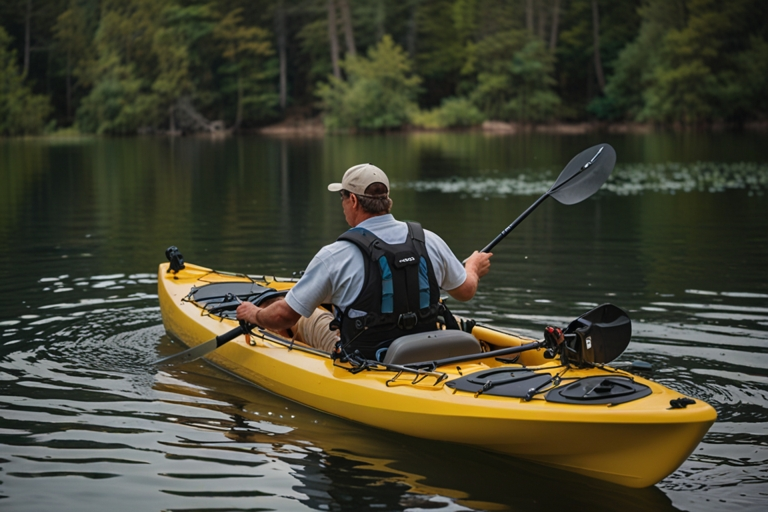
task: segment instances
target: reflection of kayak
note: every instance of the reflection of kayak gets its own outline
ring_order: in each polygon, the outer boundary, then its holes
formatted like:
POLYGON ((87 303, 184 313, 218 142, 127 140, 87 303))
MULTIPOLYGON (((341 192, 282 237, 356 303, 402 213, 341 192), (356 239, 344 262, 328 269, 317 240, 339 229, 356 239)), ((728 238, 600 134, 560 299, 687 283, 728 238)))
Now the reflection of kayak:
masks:
MULTIPOLYGON (((218 432, 237 446, 230 444, 215 436, 202 443, 199 439, 179 438, 179 446, 195 451, 204 450, 198 461, 200 471, 206 472, 205 466, 218 461, 226 467, 232 450, 283 462, 298 481, 291 487, 303 496, 297 499, 312 510, 338 510, 339 496, 347 503, 364 503, 373 497, 383 510, 424 509, 436 509, 439 502, 444 510, 508 510, 512 504, 535 503, 538 510, 551 510, 564 506, 581 510, 594 509, 596 494, 614 510, 625 512, 679 512, 659 487, 631 489, 530 463, 521 459, 491 453, 456 444, 448 452, 444 443, 407 437, 317 412, 308 411, 301 405, 292 405, 276 395, 264 392, 208 365, 197 365, 189 369, 184 366, 166 369, 152 384, 157 391, 188 398, 183 404, 193 408, 181 422, 218 432), (209 410, 213 402, 215 410, 224 415, 212 417, 209 410), (509 493, 509 479, 515 481, 515 493, 509 493), (450 500, 462 507, 445 505, 450 500)), ((164 355, 179 349, 165 337, 157 348, 164 355)), ((225 481, 219 487, 235 495, 242 489, 225 481)), ((255 474, 262 475, 272 471, 266 465, 257 467, 255 474)), ((197 479, 184 481, 192 492, 197 479)), ((196 468, 192 465, 187 473, 194 476, 196 468)), ((231 476, 246 476, 248 471, 231 476)))
MULTIPOLYGON (((635 375, 608 367, 564 365, 561 359, 546 359, 542 348, 499 357, 472 356, 475 360, 457 362, 432 340, 425 340, 415 360, 407 360, 407 347, 401 351, 402 361, 393 360, 359 369, 348 362, 334 361, 331 356, 254 327, 250 336, 243 335, 205 355, 210 362, 281 396, 334 415, 416 437, 467 444, 632 487, 651 486, 670 474, 690 455, 717 417, 713 407, 635 375), (431 366, 409 364, 415 361, 445 361, 431 366), (432 357, 425 357, 424 346, 439 351, 432 357)), ((236 328, 229 292, 247 301, 265 292, 290 289, 295 280, 224 273, 189 264, 175 272, 162 263, 158 276, 159 299, 165 328, 172 337, 193 348, 236 328)), ((470 341, 486 352, 528 344, 534 340, 478 324, 471 329, 470 341)), ((442 331, 435 339, 446 346, 466 343, 464 331, 442 331)))

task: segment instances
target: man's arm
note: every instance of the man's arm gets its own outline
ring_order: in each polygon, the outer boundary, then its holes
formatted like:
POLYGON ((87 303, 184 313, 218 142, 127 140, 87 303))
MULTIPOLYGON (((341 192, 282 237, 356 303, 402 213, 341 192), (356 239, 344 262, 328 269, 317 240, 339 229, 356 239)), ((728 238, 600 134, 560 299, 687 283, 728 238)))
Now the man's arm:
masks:
POLYGON ((448 294, 455 299, 461 301, 467 301, 473 298, 477 290, 480 278, 487 274, 490 268, 490 258, 493 253, 483 253, 475 251, 465 262, 466 280, 459 286, 451 290, 447 290, 448 294))
POLYGON ((277 331, 292 328, 299 319, 301 315, 290 307, 285 300, 278 300, 264 308, 261 308, 249 302, 244 302, 237 307, 237 319, 245 321, 273 331, 277 331))

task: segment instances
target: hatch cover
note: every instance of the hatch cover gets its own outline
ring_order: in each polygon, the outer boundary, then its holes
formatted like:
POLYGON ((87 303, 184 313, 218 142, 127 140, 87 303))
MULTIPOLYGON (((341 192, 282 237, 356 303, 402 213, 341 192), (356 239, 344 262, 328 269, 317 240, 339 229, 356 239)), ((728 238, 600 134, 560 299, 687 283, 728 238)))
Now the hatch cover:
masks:
POLYGON ((618 404, 633 401, 649 395, 653 392, 648 386, 636 382, 630 378, 614 376, 595 376, 580 379, 569 384, 550 390, 546 396, 547 402, 584 405, 593 404, 618 404))
POLYGON ((473 393, 481 393, 486 395, 501 396, 515 398, 525 398, 531 390, 543 387, 553 379, 549 373, 538 373, 522 368, 516 369, 505 368, 473 373, 446 383, 447 386, 457 390, 473 393))

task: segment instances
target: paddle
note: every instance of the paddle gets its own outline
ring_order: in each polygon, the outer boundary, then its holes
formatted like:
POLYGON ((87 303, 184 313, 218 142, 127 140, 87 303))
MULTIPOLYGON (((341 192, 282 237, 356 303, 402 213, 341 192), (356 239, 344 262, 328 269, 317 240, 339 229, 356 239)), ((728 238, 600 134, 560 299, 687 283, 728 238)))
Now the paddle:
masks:
MULTIPOLYGON (((183 364, 195 360, 204 356, 241 335, 248 334, 254 326, 245 322, 241 321, 237 327, 202 344, 183 351, 179 353, 168 356, 155 361, 154 365, 183 364)), ((224 297, 224 303, 241 302, 237 296, 231 293, 227 293, 224 297)))
POLYGON ((154 362, 155 365, 180 364, 187 363, 202 357, 241 335, 249 333, 251 327, 247 324, 242 324, 237 327, 202 344, 172 355, 160 359, 154 362))
POLYGON ((572 322, 563 331, 565 340, 560 346, 553 346, 545 340, 493 351, 457 356, 438 360, 404 364, 403 366, 418 369, 427 368, 433 370, 437 367, 476 360, 499 357, 542 348, 547 349, 551 358, 559 354, 564 365, 580 366, 609 363, 621 355, 628 346, 631 336, 631 321, 626 312, 612 304, 603 304, 581 316, 572 322))
POLYGON ((594 194, 604 183, 612 171, 616 161, 616 152, 609 144, 600 144, 583 151, 572 159, 563 170, 552 187, 506 228, 480 252, 487 253, 516 227, 548 197, 552 197, 562 204, 569 205, 579 203, 594 194))

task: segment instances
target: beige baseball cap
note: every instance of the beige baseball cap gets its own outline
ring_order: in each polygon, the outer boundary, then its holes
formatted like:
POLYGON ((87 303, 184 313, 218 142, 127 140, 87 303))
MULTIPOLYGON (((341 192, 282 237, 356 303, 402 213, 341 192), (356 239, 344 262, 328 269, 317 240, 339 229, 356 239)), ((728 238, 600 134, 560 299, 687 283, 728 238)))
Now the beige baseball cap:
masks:
POLYGON ((328 185, 328 190, 334 192, 344 189, 357 195, 365 195, 365 191, 370 184, 377 183, 383 183, 389 192, 390 187, 388 178, 382 170, 374 165, 367 163, 356 165, 348 169, 343 176, 341 183, 332 183, 328 185))

